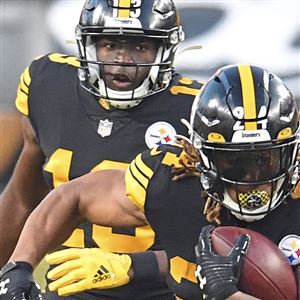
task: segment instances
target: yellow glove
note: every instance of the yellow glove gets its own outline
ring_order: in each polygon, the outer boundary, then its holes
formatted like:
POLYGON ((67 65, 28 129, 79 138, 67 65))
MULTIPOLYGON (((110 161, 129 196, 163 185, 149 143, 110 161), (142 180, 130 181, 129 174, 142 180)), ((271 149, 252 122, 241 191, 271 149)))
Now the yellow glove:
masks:
POLYGON ((97 248, 87 248, 83 249, 71 248, 51 253, 46 256, 46 261, 50 264, 60 264, 47 273, 47 277, 54 281, 49 284, 49 291, 57 291, 59 296, 64 296, 95 288, 102 289, 108 289, 124 285, 129 282, 128 272, 132 262, 130 256, 125 254, 116 254, 97 248))

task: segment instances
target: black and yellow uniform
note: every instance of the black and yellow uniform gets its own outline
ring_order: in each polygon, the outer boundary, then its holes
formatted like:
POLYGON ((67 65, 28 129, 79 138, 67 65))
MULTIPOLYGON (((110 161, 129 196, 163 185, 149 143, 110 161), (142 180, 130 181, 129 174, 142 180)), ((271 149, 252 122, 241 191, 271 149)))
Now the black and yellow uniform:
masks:
MULTIPOLYGON (((187 134, 185 126, 181 123, 180 118, 189 119, 191 107, 194 97, 201 87, 201 83, 193 81, 175 74, 168 89, 144 100, 137 106, 126 110, 122 110, 106 107, 107 103, 98 99, 81 87, 78 77, 78 71, 79 63, 75 57, 66 56, 55 53, 37 59, 25 70, 21 77, 16 104, 17 108, 24 114, 28 116, 36 134, 38 142, 45 156, 44 176, 50 188, 56 187, 65 182, 87 173, 102 169, 115 168, 126 168, 128 164, 138 153, 144 151, 150 144, 157 145, 171 142, 175 134, 187 134)), ((100 247, 113 252, 125 253, 145 251, 149 249, 161 249, 154 233, 149 226, 138 228, 108 228, 86 223, 80 228, 76 229, 64 245, 68 247, 100 247)), ((81 298, 74 295, 68 299, 172 299, 165 283, 158 282, 141 284, 134 283, 115 289, 94 291, 81 294, 81 298)))
MULTIPOLYGON (((201 291, 198 287, 194 273, 196 269, 194 248, 197 243, 202 227, 208 224, 203 213, 204 201, 201 197, 201 185, 198 177, 188 177, 176 182, 172 181, 171 166, 180 166, 180 159, 186 159, 182 147, 176 146, 163 145, 157 148, 147 151, 139 155, 131 163, 126 172, 126 189, 130 199, 144 212, 150 224, 156 233, 170 260, 170 274, 168 281, 179 297, 186 299, 200 299, 201 291)), ((225 209, 221 213, 221 224, 247 228, 262 233, 278 245, 288 237, 293 237, 295 242, 300 240, 300 199, 289 199, 262 219, 251 223, 238 220, 225 209)), ((296 245, 291 239, 288 247, 300 264, 300 248, 291 249, 296 245)), ((292 259, 285 253, 290 260, 292 259)))

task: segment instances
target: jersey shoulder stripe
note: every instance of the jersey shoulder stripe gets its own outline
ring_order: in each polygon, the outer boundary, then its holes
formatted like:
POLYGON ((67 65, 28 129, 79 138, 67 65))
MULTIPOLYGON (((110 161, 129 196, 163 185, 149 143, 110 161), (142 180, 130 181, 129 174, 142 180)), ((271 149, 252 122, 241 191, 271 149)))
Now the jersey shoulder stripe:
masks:
POLYGON ((183 150, 181 147, 173 145, 164 145, 148 150, 138 155, 130 164, 126 171, 125 179, 126 189, 126 193, 129 199, 137 206, 143 211, 144 211, 147 195, 148 187, 151 180, 156 173, 159 174, 159 168, 162 166, 167 167, 174 166, 178 167, 183 165, 180 162, 182 156, 183 150))
POLYGON ((80 62, 77 57, 73 56, 66 55, 58 53, 53 53, 48 55, 50 61, 51 61, 56 63, 67 64, 71 66, 75 66, 73 67, 79 68, 80 66, 80 62))
POLYGON ((28 116, 29 112, 28 97, 29 93, 29 89, 31 82, 31 78, 29 70, 29 67, 27 67, 21 75, 20 78, 20 82, 17 89, 17 95, 16 99, 15 104, 18 110, 25 115, 28 116))
POLYGON ((127 169, 125 177, 126 187, 126 193, 133 203, 138 206, 142 210, 144 210, 144 206, 146 198, 146 193, 148 185, 150 180, 153 175, 153 170, 144 163, 142 159, 142 154, 140 154, 132 161, 127 169))
MULTIPOLYGON (((30 89, 33 78, 37 78, 40 80, 44 76, 48 76, 50 73, 50 65, 56 64, 60 64, 60 65, 64 64, 70 66, 78 68, 80 64, 77 57, 56 53, 53 53, 42 56, 40 56, 33 60, 29 67, 24 70, 20 77, 20 81, 17 90, 17 96, 15 102, 16 108, 22 113, 27 116, 29 115, 29 99, 30 89)), ((54 74, 56 72, 51 72, 54 74)))
POLYGON ((181 94, 185 94, 193 96, 196 96, 199 92, 204 83, 203 81, 199 81, 184 77, 178 74, 175 74, 174 79, 170 87, 170 90, 171 94, 176 95, 181 94))

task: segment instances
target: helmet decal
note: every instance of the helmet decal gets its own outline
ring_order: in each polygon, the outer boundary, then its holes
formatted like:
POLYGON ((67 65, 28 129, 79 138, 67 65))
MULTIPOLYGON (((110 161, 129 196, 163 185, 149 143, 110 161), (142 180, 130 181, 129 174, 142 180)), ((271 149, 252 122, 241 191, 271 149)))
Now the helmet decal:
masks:
POLYGON ((269 202, 270 198, 270 196, 267 192, 263 191, 257 191, 252 191, 244 193, 239 193, 238 197, 239 199, 239 204, 244 208, 251 209, 255 209, 261 207, 265 205, 269 202))
POLYGON ((290 137, 292 134, 292 130, 289 126, 288 128, 282 129, 278 134, 277 138, 280 139, 284 139, 290 137))

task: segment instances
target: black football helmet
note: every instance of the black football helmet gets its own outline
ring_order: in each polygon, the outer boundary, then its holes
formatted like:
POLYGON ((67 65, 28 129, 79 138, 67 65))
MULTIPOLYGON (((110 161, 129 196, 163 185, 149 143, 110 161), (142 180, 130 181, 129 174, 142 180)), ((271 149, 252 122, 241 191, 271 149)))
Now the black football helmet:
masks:
POLYGON ((201 172, 201 183, 211 197, 226 207, 238 218, 247 221, 254 221, 262 218, 269 212, 277 207, 291 193, 299 178, 299 174, 297 157, 298 145, 299 112, 291 93, 280 78, 258 66, 243 64, 224 66, 218 70, 204 86, 195 100, 191 115, 191 140, 194 146, 198 149, 201 160, 197 166, 201 172))
POLYGON ((137 105, 144 98, 164 90, 169 84, 172 77, 174 56, 179 42, 184 39, 184 34, 180 25, 176 8, 172 0, 87 0, 84 5, 76 31, 76 38, 79 50, 81 66, 79 70, 79 77, 82 86, 92 93, 108 101, 112 105, 121 108, 128 108, 137 105), (155 39, 159 41, 159 46, 156 57, 155 62, 151 64, 127 63, 121 65, 141 67, 151 66, 148 76, 140 86, 130 91, 116 91, 108 88, 100 71, 100 65, 120 65, 120 63, 97 61, 95 43, 95 38, 100 36, 135 37, 143 37, 155 39))

